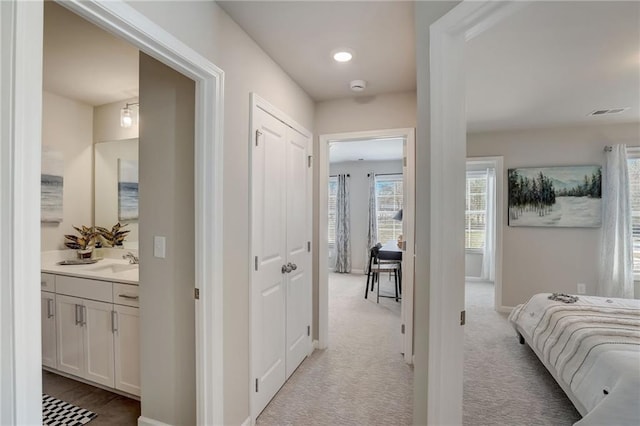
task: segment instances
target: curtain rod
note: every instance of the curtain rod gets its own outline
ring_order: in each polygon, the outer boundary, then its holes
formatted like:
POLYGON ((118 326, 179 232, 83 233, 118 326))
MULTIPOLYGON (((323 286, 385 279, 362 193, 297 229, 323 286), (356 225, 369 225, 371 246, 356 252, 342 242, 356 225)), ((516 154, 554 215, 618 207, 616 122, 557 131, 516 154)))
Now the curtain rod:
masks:
MULTIPOLYGON (((398 175, 402 176, 403 173, 374 173, 375 176, 389 176, 398 175)), ((371 174, 369 173, 367 175, 369 178, 371 174)))
MULTIPOLYGON (((338 177, 338 175, 329 175, 329 177, 338 177)), ((345 175, 348 177, 350 177, 350 174, 345 175)))

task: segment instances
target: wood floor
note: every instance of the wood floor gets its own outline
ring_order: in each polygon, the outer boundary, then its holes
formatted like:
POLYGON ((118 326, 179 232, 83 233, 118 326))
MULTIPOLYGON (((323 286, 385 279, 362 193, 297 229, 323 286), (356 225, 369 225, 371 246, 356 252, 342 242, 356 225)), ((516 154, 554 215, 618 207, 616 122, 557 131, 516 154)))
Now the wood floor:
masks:
POLYGON ((140 415, 140 402, 102 389, 66 378, 50 372, 42 370, 43 392, 53 397, 85 409, 95 412, 98 416, 90 422, 88 426, 113 425, 123 426, 128 425, 137 425, 137 420, 140 415))

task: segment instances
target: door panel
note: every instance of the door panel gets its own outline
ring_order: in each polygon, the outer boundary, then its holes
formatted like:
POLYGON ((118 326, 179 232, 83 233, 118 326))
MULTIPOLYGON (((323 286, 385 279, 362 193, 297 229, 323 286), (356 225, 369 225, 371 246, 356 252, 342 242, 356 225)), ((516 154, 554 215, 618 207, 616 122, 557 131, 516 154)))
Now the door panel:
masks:
POLYGON ((57 368, 61 371, 81 377, 83 376, 84 366, 83 328, 80 319, 80 308, 82 304, 82 299, 66 296, 56 295, 57 333, 57 368))
POLYGON ((55 295, 53 293, 45 292, 41 292, 41 308, 42 360, 42 365, 53 368, 57 368, 56 341, 55 295))
POLYGON ((85 329, 84 336, 86 352, 86 370, 85 379, 114 388, 114 338, 112 328, 112 313, 113 305, 108 303, 84 300, 84 315, 85 329))
POLYGON ((116 330, 114 334, 115 360, 115 388, 136 395, 140 396, 140 364, 139 349, 140 345, 139 320, 139 309, 133 307, 114 305, 114 310, 116 314, 116 330))
POLYGON ((311 324, 311 271, 310 253, 307 248, 310 233, 308 191, 311 170, 308 166, 309 144, 309 139, 293 129, 289 129, 287 141, 287 177, 286 184, 287 210, 286 214, 287 246, 287 262, 295 265, 296 269, 286 275, 287 291, 286 305, 287 325, 287 348, 286 363, 287 377, 289 377, 311 350, 311 338, 308 334, 308 328, 311 324))
POLYGON ((252 325, 252 363, 254 377, 257 381, 252 409, 256 415, 260 413, 285 381, 285 302, 284 279, 282 267, 286 262, 286 231, 285 214, 286 208, 285 189, 286 135, 287 127, 281 122, 257 107, 253 116, 253 134, 258 139, 253 141, 252 160, 252 245, 257 261, 253 268, 251 321, 252 325))

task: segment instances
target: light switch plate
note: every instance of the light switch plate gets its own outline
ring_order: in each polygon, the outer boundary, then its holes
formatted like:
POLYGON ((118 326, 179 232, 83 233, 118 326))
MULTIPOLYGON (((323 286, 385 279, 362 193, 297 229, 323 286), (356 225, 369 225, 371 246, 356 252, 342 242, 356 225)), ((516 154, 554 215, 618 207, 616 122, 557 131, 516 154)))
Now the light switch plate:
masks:
POLYGON ((165 258, 166 256, 166 237, 162 236, 154 236, 154 257, 159 258, 165 258))

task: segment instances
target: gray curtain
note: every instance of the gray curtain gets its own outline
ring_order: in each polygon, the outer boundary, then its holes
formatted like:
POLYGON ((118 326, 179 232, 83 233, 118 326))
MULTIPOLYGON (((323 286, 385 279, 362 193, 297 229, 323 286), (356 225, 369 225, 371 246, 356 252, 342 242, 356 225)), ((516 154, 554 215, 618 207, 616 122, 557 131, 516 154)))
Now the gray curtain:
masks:
POLYGON ((368 174, 368 190, 369 194, 368 207, 368 226, 366 254, 365 265, 365 274, 368 274, 369 264, 369 257, 371 248, 378 242, 377 231, 377 218, 376 203, 375 180, 375 175, 373 171, 368 174))
POLYGON ((338 180, 336 202, 336 236, 335 240, 336 260, 334 271, 340 273, 351 273, 351 255, 350 232, 350 203, 349 184, 347 175, 343 174, 337 176, 338 180))

